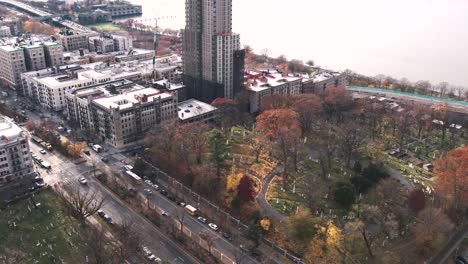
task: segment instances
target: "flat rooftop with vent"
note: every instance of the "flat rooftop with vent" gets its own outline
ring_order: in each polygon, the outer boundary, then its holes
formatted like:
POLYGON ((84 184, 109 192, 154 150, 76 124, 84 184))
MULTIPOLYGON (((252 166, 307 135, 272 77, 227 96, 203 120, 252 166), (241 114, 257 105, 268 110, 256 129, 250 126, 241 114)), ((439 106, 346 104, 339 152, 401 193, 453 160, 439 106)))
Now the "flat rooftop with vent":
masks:
POLYGON ((190 99, 183 102, 178 103, 178 116, 180 121, 188 123, 193 122, 202 122, 207 123, 215 121, 218 115, 218 109, 211 105, 194 99, 190 99))
POLYGON ((132 108, 134 104, 141 103, 143 104, 148 102, 152 102, 157 99, 165 100, 164 99, 172 98, 172 94, 168 93, 162 92, 154 88, 146 88, 139 86, 139 88, 134 89, 130 91, 117 95, 104 98, 95 99, 94 104, 98 105, 105 108, 109 109, 113 108, 122 110, 132 108))

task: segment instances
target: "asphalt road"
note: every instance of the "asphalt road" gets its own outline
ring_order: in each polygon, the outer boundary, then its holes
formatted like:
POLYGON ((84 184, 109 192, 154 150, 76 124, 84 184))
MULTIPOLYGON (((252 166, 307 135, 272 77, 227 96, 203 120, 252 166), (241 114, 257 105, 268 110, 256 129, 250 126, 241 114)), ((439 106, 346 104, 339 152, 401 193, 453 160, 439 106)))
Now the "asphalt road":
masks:
POLYGON ((119 224, 126 222, 132 222, 142 238, 142 242, 159 258, 178 264, 200 263, 163 234, 153 225, 148 221, 137 213, 130 209, 117 197, 110 191, 103 186, 96 180, 90 176, 92 169, 88 162, 82 164, 76 165, 55 152, 49 152, 44 155, 39 153, 40 147, 31 141, 30 146, 32 151, 37 155, 51 164, 52 170, 48 173, 42 169, 37 169, 47 184, 52 185, 56 183, 62 183, 74 185, 79 185, 78 178, 83 175, 88 181, 88 186, 80 186, 80 188, 87 189, 98 192, 106 201, 102 209, 113 219, 114 223, 119 224))

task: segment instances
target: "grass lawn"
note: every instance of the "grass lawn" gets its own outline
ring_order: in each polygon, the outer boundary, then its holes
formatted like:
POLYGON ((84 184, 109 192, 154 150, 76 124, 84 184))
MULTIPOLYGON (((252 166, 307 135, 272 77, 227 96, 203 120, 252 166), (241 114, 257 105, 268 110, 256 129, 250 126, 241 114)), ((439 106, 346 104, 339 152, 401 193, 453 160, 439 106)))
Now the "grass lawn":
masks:
POLYGON ((111 23, 100 23, 96 24, 88 25, 89 28, 95 28, 99 31, 114 32, 118 32, 123 31, 120 27, 111 23))
POLYGON ((79 222, 74 218, 68 215, 59 201, 57 196, 51 190, 45 190, 35 196, 35 202, 40 204, 39 209, 34 209, 30 200, 24 200, 10 205, 6 208, 2 208, 0 212, 0 262, 5 263, 85 263, 85 256, 87 251, 85 231, 79 222))

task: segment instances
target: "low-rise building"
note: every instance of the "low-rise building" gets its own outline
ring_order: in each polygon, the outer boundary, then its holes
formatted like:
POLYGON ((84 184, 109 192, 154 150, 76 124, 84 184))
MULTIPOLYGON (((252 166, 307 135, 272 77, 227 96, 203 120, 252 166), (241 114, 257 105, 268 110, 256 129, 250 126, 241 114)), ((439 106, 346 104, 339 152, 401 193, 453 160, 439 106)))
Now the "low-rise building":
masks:
POLYGON ((277 72, 278 71, 265 71, 261 72, 253 71, 249 72, 245 72, 244 85, 249 93, 250 111, 251 113, 255 113, 261 111, 264 99, 267 96, 275 94, 288 95, 294 95, 302 93, 302 78, 294 76, 290 74, 277 72))
POLYGON ((88 49, 89 47, 89 37, 97 36, 98 34, 96 32, 76 31, 66 30, 57 35, 60 41, 64 47, 65 51, 73 51, 83 49, 88 49))
POLYGON ((336 72, 319 69, 309 78, 303 78, 303 93, 307 93, 318 94, 322 93, 326 88, 338 86, 346 86, 348 83, 346 74, 341 72, 336 72))
MULTIPOLYGON (((80 118, 81 119, 89 118, 88 125, 90 133, 94 136, 97 141, 109 144, 117 148, 123 148, 128 147, 137 143, 141 143, 144 138, 144 133, 152 129, 157 126, 162 122, 177 118, 177 100, 171 93, 163 92, 153 88, 147 88, 135 85, 130 89, 118 94, 112 94, 101 91, 101 95, 97 96, 90 91, 80 99, 88 100, 87 104, 83 103, 77 108, 81 109, 86 107, 88 115, 80 118)), ((68 98, 75 96, 80 97, 80 93, 75 93, 74 95, 70 94, 68 98)))
POLYGON ((208 123, 215 122, 218 117, 218 109, 212 105, 199 101, 195 99, 190 99, 185 101, 178 104, 178 115, 179 121, 184 122, 182 123, 201 122, 208 123))
POLYGON ((16 125, 8 118, 0 116, 0 186, 8 185, 29 178, 32 180, 35 174, 29 147, 28 138, 24 130, 16 125))
POLYGON ((178 101, 183 101, 188 100, 187 96, 187 90, 185 85, 181 82, 178 83, 174 83, 166 79, 161 79, 163 80, 154 81, 153 84, 156 88, 164 91, 168 91, 174 93, 177 97, 178 101))

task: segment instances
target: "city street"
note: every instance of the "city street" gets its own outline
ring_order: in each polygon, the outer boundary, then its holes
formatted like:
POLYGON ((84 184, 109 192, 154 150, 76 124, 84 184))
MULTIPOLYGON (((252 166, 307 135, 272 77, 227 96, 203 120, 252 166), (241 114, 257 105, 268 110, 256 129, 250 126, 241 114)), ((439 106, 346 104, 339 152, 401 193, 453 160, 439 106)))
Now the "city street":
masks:
POLYGON ((125 222, 132 222, 142 238, 143 243, 157 256, 163 260, 169 261, 172 263, 200 263, 159 231, 154 225, 134 211, 130 209, 114 194, 102 185, 95 179, 88 176, 92 170, 88 163, 84 163, 77 165, 65 158, 55 152, 49 152, 45 155, 39 154, 40 147, 32 142, 30 144, 31 150, 43 159, 47 161, 51 164, 52 168, 49 174, 44 169, 38 169, 40 175, 44 178, 46 183, 50 185, 57 183, 61 183, 79 185, 78 178, 83 175, 88 181, 88 185, 81 188, 88 188, 92 191, 95 191, 102 195, 106 201, 103 209, 113 220, 117 224, 121 224, 125 222))

